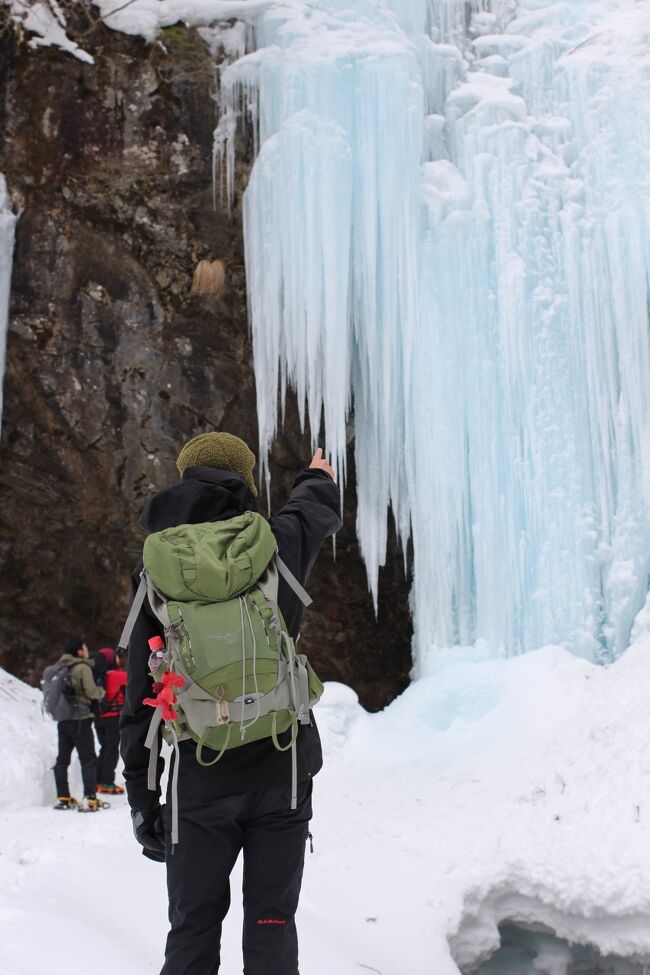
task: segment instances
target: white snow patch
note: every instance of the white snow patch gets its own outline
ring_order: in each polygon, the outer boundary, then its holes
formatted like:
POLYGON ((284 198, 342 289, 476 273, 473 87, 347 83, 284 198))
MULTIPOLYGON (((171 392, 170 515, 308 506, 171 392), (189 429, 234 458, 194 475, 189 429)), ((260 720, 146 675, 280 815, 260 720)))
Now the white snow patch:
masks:
MULTIPOLYGON (((54 46, 73 55, 80 60, 90 64, 94 64, 94 58, 69 37, 66 31, 66 19, 59 5, 53 0, 49 3, 39 2, 26 2, 26 0, 8 0, 10 14, 15 23, 19 24, 27 33, 32 35, 28 45, 33 48, 48 46, 54 46)), ((7 1, 3 0, 3 6, 7 6, 7 1)))

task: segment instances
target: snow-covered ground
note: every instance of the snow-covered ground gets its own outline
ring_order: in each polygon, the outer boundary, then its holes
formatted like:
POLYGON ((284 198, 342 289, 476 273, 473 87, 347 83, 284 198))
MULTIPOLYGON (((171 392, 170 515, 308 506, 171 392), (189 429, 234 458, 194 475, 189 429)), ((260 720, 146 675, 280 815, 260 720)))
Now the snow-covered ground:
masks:
MULTIPOLYGON (((602 952, 650 957, 650 639, 646 635, 610 668, 599 668, 552 646, 511 660, 494 660, 478 648, 444 654, 435 673, 417 682, 380 715, 367 715, 349 688, 331 683, 317 712, 328 761, 315 786, 314 855, 308 853, 300 919, 302 975, 359 975, 368 970, 388 975, 458 975, 458 965, 466 972, 498 946, 497 923, 506 918, 543 924, 567 939, 595 944, 602 952)), ((164 869, 142 857, 132 837, 125 799, 113 799, 110 809, 95 816, 55 812, 49 807, 55 793, 48 772, 54 756, 54 726, 40 715, 37 692, 2 673, 0 692, 2 707, 0 825, 0 975, 41 975, 46 972, 140 975, 160 969, 166 926, 164 869)), ((235 896, 224 934, 223 973, 240 972, 240 909, 235 896)))

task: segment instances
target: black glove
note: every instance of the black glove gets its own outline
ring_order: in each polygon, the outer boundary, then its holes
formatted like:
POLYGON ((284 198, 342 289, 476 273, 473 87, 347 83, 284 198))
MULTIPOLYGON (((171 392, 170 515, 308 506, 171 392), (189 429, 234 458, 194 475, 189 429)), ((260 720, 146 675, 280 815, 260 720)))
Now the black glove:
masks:
POLYGON ((143 848, 143 855, 157 862, 165 862, 165 854, 164 831, 162 817, 162 809, 160 805, 150 809, 131 811, 134 835, 143 848))

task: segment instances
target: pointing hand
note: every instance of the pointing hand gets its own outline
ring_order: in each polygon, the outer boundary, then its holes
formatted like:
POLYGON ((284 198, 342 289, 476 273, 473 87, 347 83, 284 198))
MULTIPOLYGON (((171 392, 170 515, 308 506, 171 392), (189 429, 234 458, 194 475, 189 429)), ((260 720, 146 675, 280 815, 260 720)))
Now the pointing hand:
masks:
POLYGON ((335 474, 333 469, 326 459, 323 456, 323 452, 322 448, 318 448, 311 461, 309 468, 312 469, 322 470, 330 476, 332 480, 335 480, 335 474))

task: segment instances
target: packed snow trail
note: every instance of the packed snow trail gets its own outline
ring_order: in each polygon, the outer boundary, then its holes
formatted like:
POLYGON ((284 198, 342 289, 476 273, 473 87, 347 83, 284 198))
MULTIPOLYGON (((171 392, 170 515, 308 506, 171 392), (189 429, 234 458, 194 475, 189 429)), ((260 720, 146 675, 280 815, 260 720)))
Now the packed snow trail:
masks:
MULTIPOLYGON (((617 664, 602 669, 552 646, 511 660, 492 660, 486 650, 451 651, 440 656, 436 673, 417 682, 380 715, 367 715, 350 689, 330 683, 317 712, 327 760, 315 782, 314 855, 307 854, 299 919, 302 971, 307 975, 358 975, 373 969, 385 975, 459 975, 498 947, 497 925, 503 918, 541 924, 576 943, 591 943, 604 952, 650 958, 650 760, 650 641, 646 633, 617 664)), ((167 927, 164 868, 143 858, 133 838, 125 798, 111 799, 111 809, 90 816, 52 810, 55 726, 39 713, 39 693, 0 672, 3 730, 0 746, 3 779, 0 804, 0 975, 40 975, 49 970, 85 975, 90 962, 96 975, 138 975, 159 970, 167 927)), ((223 975, 241 972, 239 879, 233 881, 233 908, 224 926, 223 975)))

